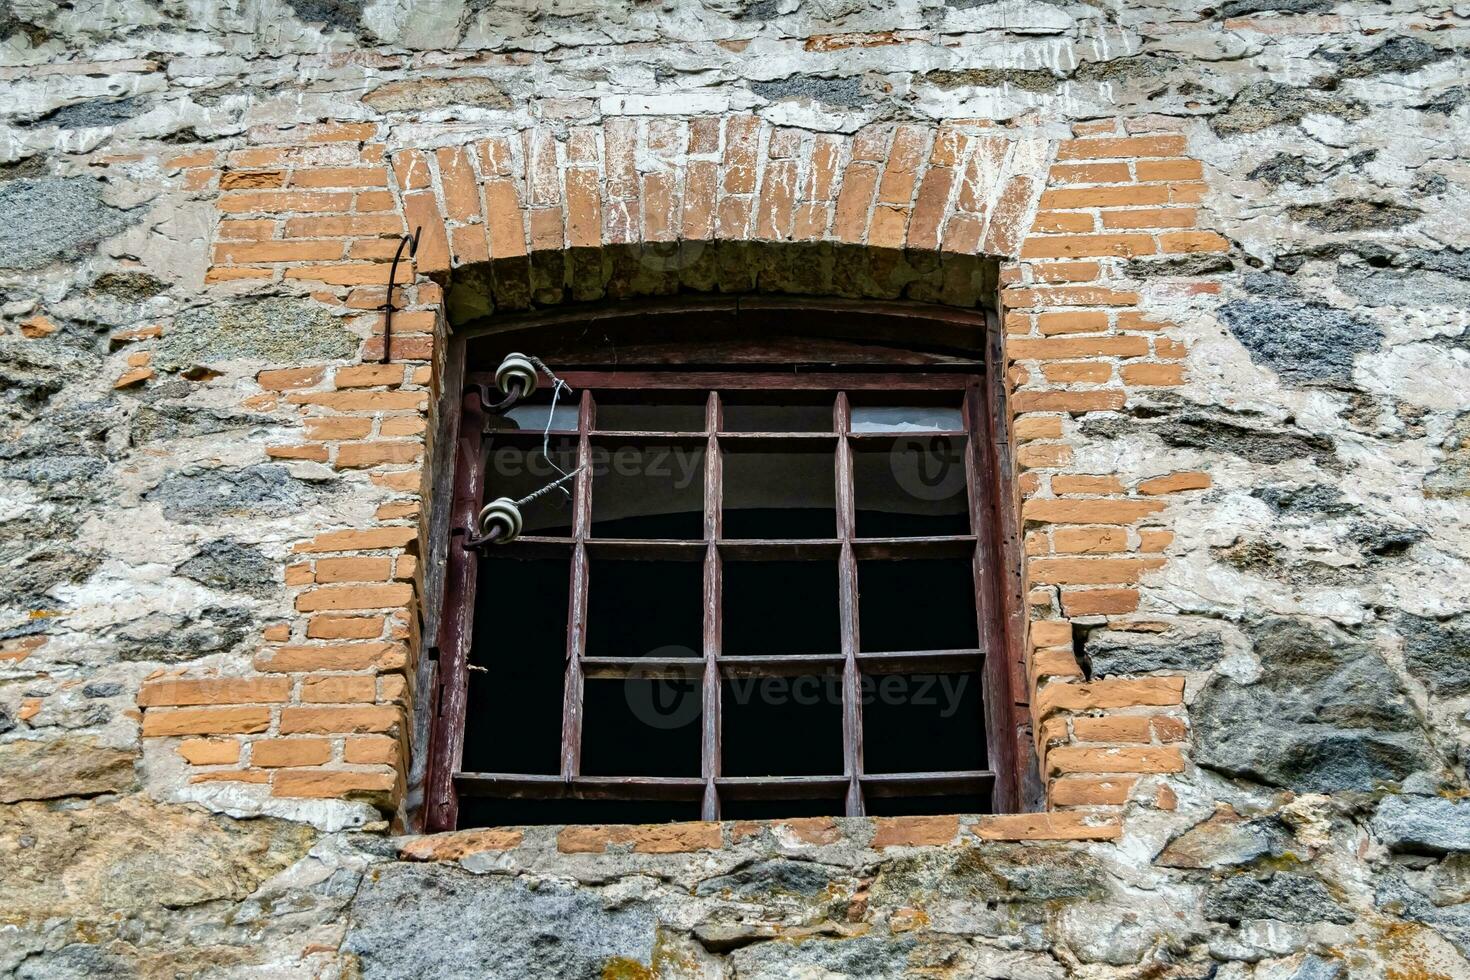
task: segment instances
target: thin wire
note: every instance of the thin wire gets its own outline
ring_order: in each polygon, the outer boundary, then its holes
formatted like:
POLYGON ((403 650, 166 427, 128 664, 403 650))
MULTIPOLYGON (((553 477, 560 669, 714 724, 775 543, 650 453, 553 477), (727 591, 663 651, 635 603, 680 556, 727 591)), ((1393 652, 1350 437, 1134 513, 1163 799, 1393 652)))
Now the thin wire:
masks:
POLYGON ((564 388, 569 395, 574 390, 550 370, 545 363, 535 356, 528 356, 527 359, 554 382, 553 394, 545 428, 543 432, 543 456, 558 473, 562 474, 561 478, 522 500, 517 502, 518 507, 554 488, 560 488, 570 502, 572 494, 562 485, 584 467, 580 466, 569 474, 561 469, 549 455, 549 434, 553 425, 555 408, 561 392, 564 388))
POLYGON ((586 463, 568 473, 564 473, 561 477, 523 498, 513 502, 518 509, 554 489, 558 488, 586 468, 586 463))

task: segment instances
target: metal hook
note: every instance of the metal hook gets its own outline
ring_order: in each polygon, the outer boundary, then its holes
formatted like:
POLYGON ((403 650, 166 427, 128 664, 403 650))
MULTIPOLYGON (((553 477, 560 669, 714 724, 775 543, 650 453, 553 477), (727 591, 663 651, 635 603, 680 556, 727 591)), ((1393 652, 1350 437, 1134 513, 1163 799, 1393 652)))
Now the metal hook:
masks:
POLYGON ((390 275, 384 307, 384 339, 381 363, 388 364, 390 360, 391 326, 394 310, 393 292, 396 278, 396 270, 405 245, 409 247, 409 256, 414 258, 423 226, 418 226, 412 236, 405 234, 401 236, 390 267, 390 275))

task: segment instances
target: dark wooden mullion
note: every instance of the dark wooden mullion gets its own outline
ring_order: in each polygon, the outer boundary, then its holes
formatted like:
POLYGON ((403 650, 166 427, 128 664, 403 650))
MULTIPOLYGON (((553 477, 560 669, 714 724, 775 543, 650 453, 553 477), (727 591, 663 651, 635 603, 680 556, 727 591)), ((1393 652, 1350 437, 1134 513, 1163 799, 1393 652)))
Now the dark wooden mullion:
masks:
POLYGON ((561 747, 561 778, 568 782, 580 774, 583 709, 583 678, 582 661, 585 654, 587 602, 589 570, 586 542, 590 534, 593 486, 589 432, 594 426, 595 410, 591 392, 585 389, 581 391, 578 418, 578 466, 583 467, 574 479, 573 549, 571 565, 561 747))
POLYGON ((476 392, 462 397, 452 508, 449 525, 457 531, 452 535, 446 557, 443 611, 439 627, 438 704, 431 735, 432 762, 428 769, 426 830, 436 832, 454 829, 457 823, 458 799, 453 776, 462 763, 468 693, 468 657, 472 638, 478 568, 477 554, 460 546, 466 535, 478 533, 477 516, 482 505, 484 470, 481 402, 476 392))
POLYGON ((701 810, 702 820, 719 820, 720 807, 717 780, 721 773, 721 685, 719 667, 722 633, 722 564, 716 543, 722 534, 722 462, 717 432, 722 422, 720 401, 717 391, 709 391, 706 409, 706 428, 707 432, 704 513, 705 562, 702 591, 703 601, 703 652, 705 665, 702 686, 702 722, 701 773, 705 781, 701 810))
POLYGON ((992 771, 1005 774, 1005 778, 996 780, 992 792, 992 810, 1009 813, 1014 807, 1014 734, 1011 728, 1013 707, 1010 702, 1006 644, 998 598, 998 551, 995 534, 995 505, 989 453, 982 454, 975 449, 988 443, 989 424, 981 378, 977 380, 965 393, 964 414, 967 424, 976 435, 965 455, 968 497, 971 525, 977 536, 972 562, 976 595, 977 623, 981 649, 986 655, 983 673, 982 695, 988 763, 992 771))
POLYGON ((844 773, 848 780, 845 808, 847 816, 862 816, 864 812, 861 782, 862 770, 862 730, 860 684, 857 656, 859 648, 858 587, 856 560, 852 544, 855 527, 855 512, 852 450, 847 438, 851 428, 851 407, 845 390, 837 393, 834 409, 835 427, 839 436, 835 457, 837 529, 841 545, 839 564, 839 601, 843 672, 843 717, 844 773))
POLYGON ((996 725, 1007 736, 1009 767, 1001 770, 998 784, 1009 801, 1006 812, 1044 809, 1045 791, 1035 764, 1035 745, 1031 738, 1029 695, 1030 688, 1025 666, 1027 618, 1024 576, 1025 559, 1019 518, 1020 510, 1013 482, 1015 467, 1010 438, 1010 419, 1003 333, 1000 317, 994 308, 985 310, 986 335, 984 348, 986 388, 979 397, 988 427, 985 439, 974 441, 988 450, 982 457, 988 465, 995 561, 997 565, 996 593, 1002 649, 996 659, 1005 661, 1005 667, 996 674, 1006 679, 1012 720, 996 725))

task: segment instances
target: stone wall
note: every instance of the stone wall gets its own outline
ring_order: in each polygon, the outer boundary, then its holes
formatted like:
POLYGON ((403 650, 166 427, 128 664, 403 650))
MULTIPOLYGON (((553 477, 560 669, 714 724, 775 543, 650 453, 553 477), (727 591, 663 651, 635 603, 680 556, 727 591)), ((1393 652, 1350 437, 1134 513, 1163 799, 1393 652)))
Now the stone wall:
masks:
POLYGON ((1470 808, 1462 750, 1470 682, 1466 438, 1465 28, 1456 9, 1409 3, 1231 2, 1222 5, 818 2, 511 5, 455 0, 64 5, 16 0, 0 7, 1 201, 0 395, 0 876, 13 896, 0 916, 0 968, 20 976, 537 976, 1454 977, 1470 974, 1470 808), (424 499, 446 322, 535 306, 706 289, 974 302, 973 255, 1000 262, 1031 628, 1017 686, 1030 708, 1047 812, 1014 816, 511 829, 414 838, 414 713, 433 674, 420 655, 424 499), (424 228, 384 366, 380 305, 398 235, 424 228))

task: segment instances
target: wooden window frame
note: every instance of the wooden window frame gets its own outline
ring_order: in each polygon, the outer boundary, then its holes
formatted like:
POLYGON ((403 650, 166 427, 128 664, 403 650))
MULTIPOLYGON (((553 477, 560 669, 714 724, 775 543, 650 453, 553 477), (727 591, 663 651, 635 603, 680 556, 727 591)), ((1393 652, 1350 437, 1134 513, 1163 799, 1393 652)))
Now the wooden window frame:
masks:
MULTIPOLYGON (((586 462, 596 436, 594 391, 624 389, 696 390, 707 393, 703 433, 677 433, 680 439, 705 439, 703 538, 677 542, 597 539, 591 536, 592 476, 590 466, 575 477, 573 534, 565 541, 526 536, 505 548, 571 549, 571 577, 559 774, 461 773, 479 559, 461 544, 487 494, 481 466, 484 414, 476 385, 489 380, 495 365, 475 356, 473 337, 454 337, 445 378, 459 398, 442 400, 444 446, 453 448, 452 482, 441 480, 439 493, 452 492, 452 501, 429 530, 446 540, 430 703, 423 822, 429 832, 455 829, 462 794, 547 799, 698 800, 703 820, 719 819, 721 800, 843 798, 846 816, 863 816, 867 797, 919 795, 914 791, 988 792, 994 813, 1022 810, 1022 760, 1029 758, 1029 727, 1022 647, 1024 628, 1021 559, 999 325, 990 311, 927 310, 898 303, 881 313, 910 327, 932 317, 950 331, 958 324, 977 329, 980 340, 968 364, 962 357, 938 364, 896 363, 877 354, 867 363, 776 372, 762 368, 758 352, 735 369, 698 363, 700 344, 685 347, 692 365, 586 369, 577 364, 558 373, 576 390, 578 428, 563 435, 576 441, 579 462, 586 462), (803 437, 777 433, 721 433, 721 391, 776 388, 828 392, 834 396, 836 536, 821 543, 838 562, 841 653, 728 658, 722 655, 720 613, 722 555, 733 549, 763 549, 772 560, 790 541, 721 538, 721 439, 795 440, 803 437), (944 538, 862 538, 855 535, 852 446, 865 437, 851 432, 848 392, 908 390, 963 392, 966 481, 972 533, 944 538), (795 676, 831 669, 842 672, 843 775, 734 777, 721 775, 721 682, 733 676, 795 676), (863 768, 860 675, 922 671, 981 672, 987 770, 869 774, 863 768), (688 659, 588 658, 585 654, 589 554, 651 558, 694 548, 703 553, 703 655, 688 659), (589 776, 581 773, 582 684, 588 678, 624 678, 635 669, 641 677, 699 677, 702 691, 700 776, 589 776), (858 651, 857 559, 966 554, 973 556, 979 649, 878 654, 858 651)), ((851 308, 763 302, 758 307, 763 321, 796 310, 804 317, 852 314, 851 308)), ((705 300, 688 317, 707 315, 711 304, 705 300)), ((575 310, 555 314, 564 322, 575 310)))

